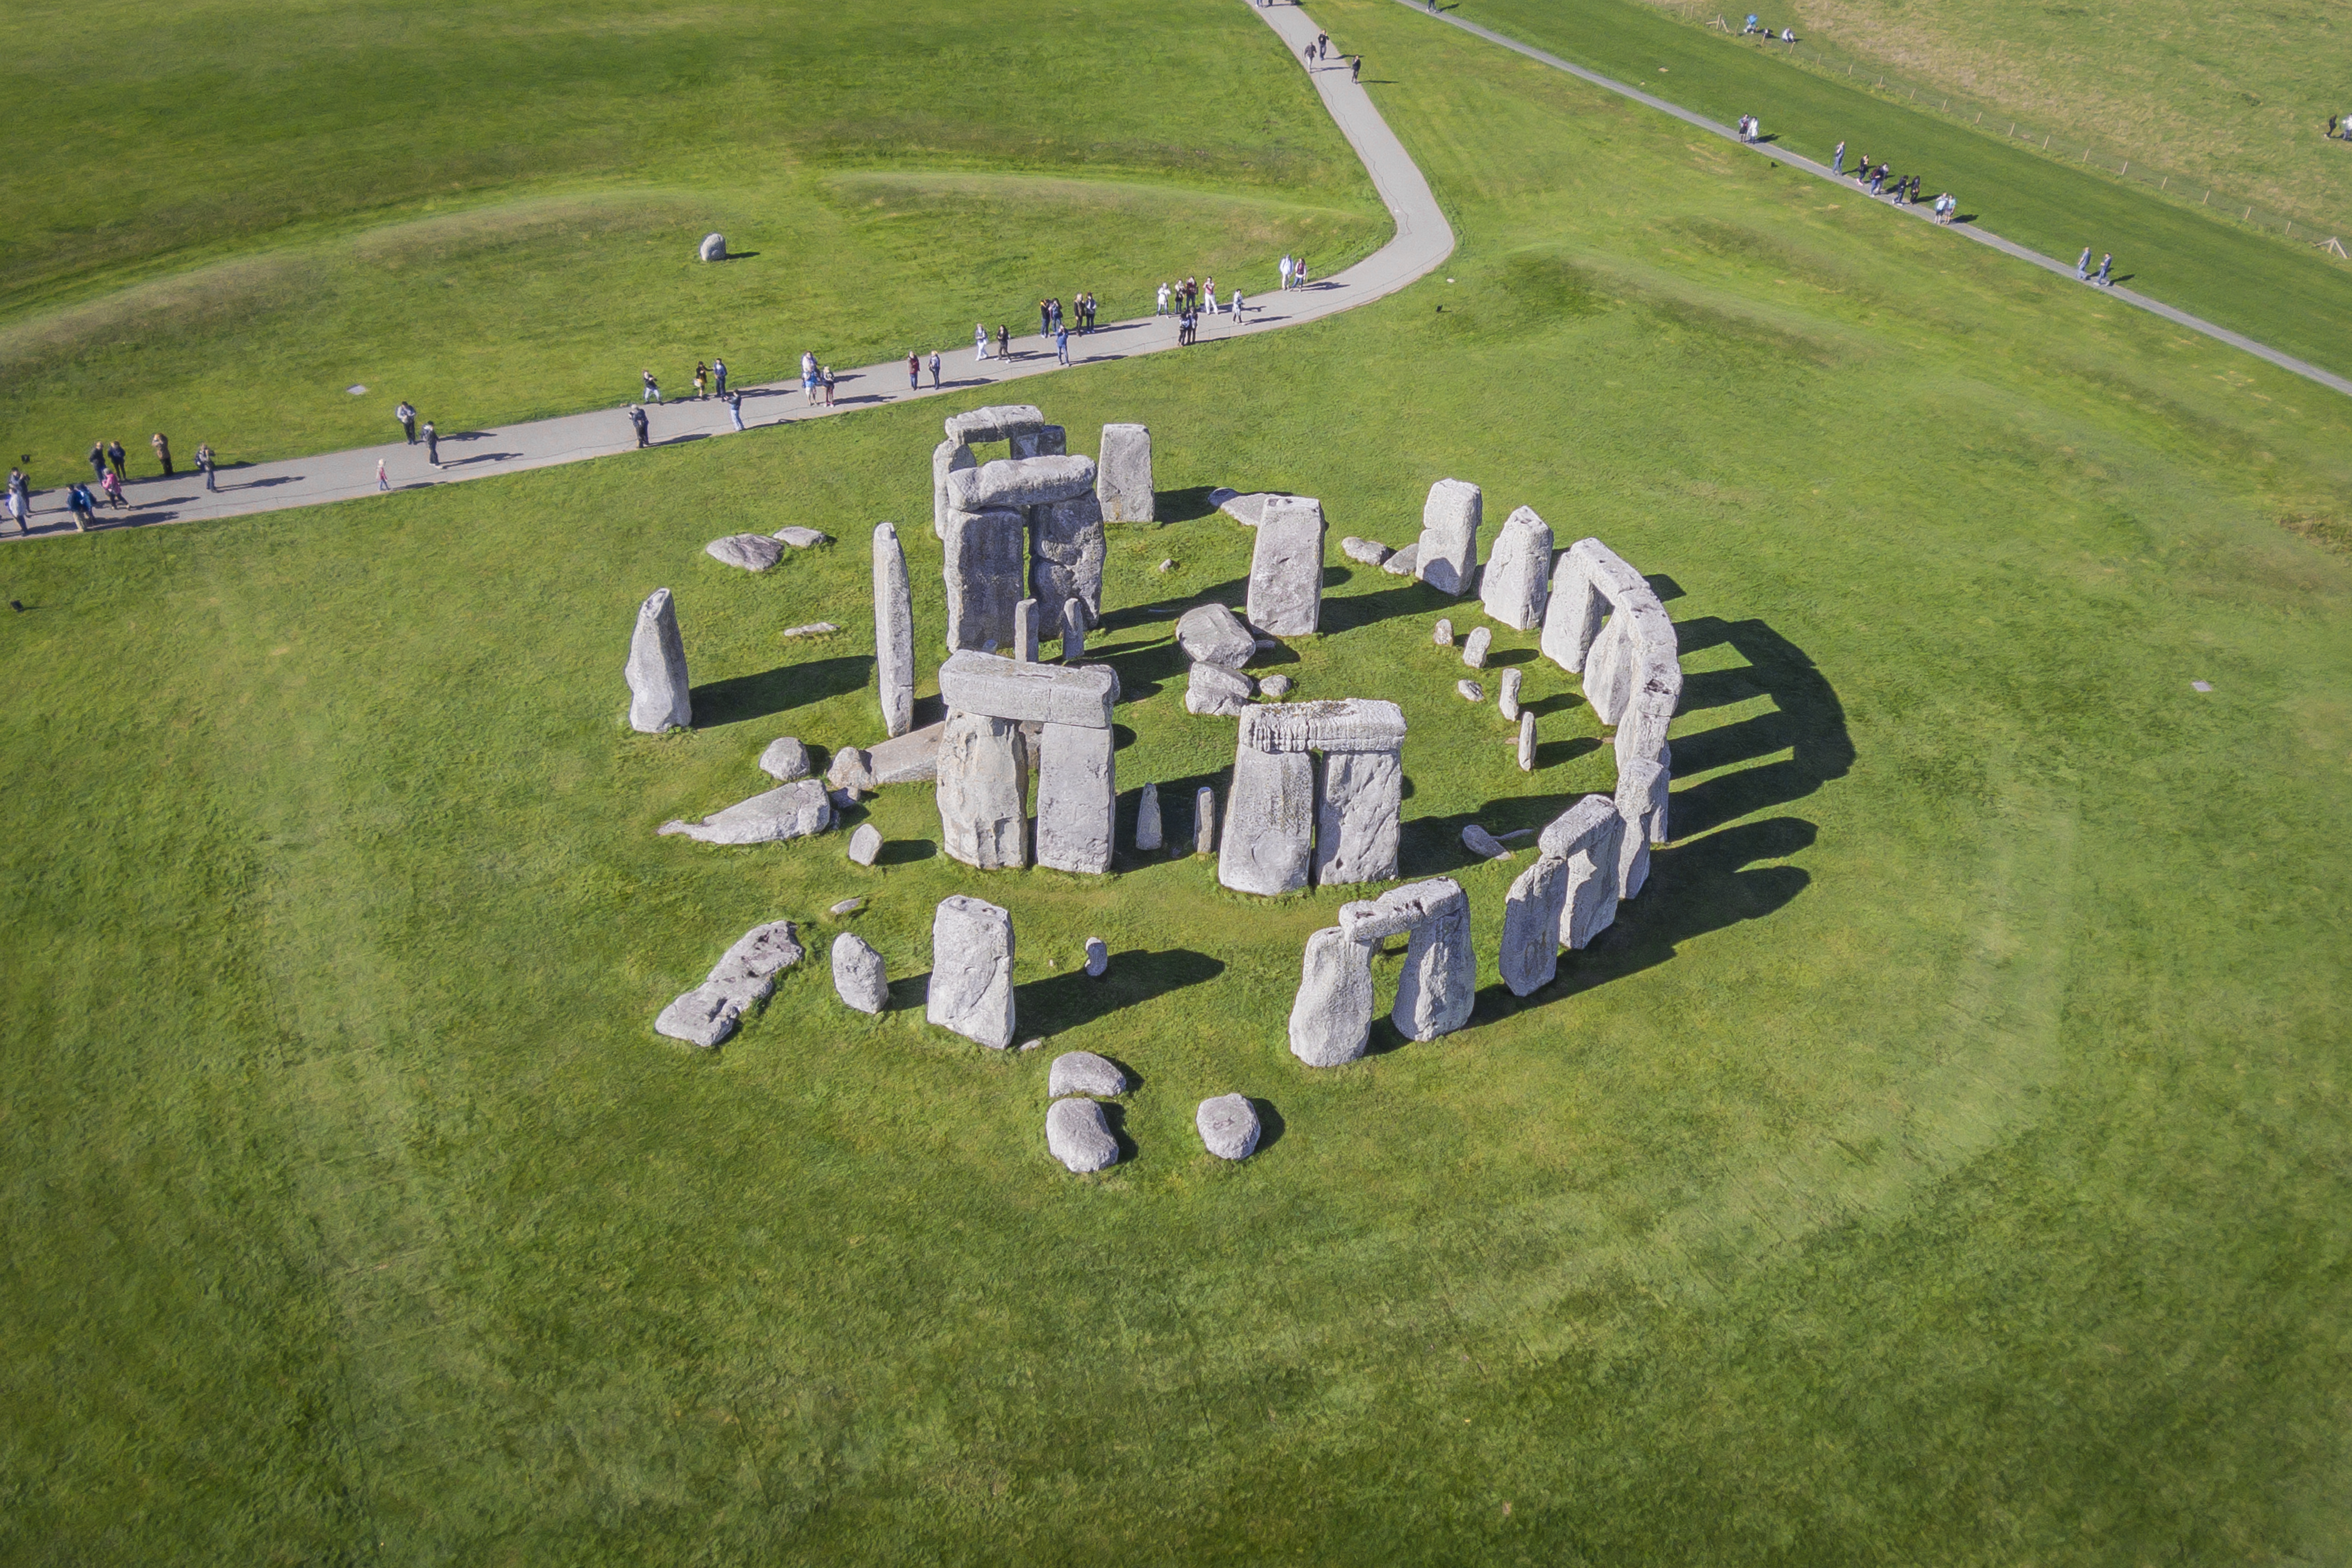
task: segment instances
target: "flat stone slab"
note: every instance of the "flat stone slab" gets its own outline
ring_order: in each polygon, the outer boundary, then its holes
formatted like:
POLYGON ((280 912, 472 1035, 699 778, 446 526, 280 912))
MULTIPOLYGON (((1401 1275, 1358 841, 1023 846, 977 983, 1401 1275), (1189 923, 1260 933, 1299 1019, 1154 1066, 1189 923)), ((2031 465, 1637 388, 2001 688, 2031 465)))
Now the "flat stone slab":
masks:
POLYGON ((1106 1169, 1118 1161, 1118 1148, 1100 1103, 1091 1099, 1073 1098, 1056 1100, 1049 1109, 1046 1119, 1046 1137, 1049 1152, 1073 1173, 1087 1173, 1106 1169))
POLYGON ((1391 554, 1380 564, 1385 574, 1409 577, 1417 575, 1418 544, 1416 541, 1401 548, 1391 554))
POLYGON ((1194 662, 1189 673, 1184 706, 1187 711, 1197 716, 1239 717, 1251 710, 1249 704, 1255 689, 1254 680, 1241 670, 1210 661, 1194 662))
POLYGON ((1349 559, 1367 565, 1380 566, 1394 553, 1389 547, 1379 542, 1351 535, 1343 537, 1341 543, 1342 553, 1349 559))
POLYGON ((1212 490, 1210 500, 1222 511, 1246 526, 1255 528, 1260 522, 1265 502, 1272 497, 1270 492, 1238 492, 1223 486, 1212 490))
POLYGON ((743 1012, 764 1002, 773 990, 773 975, 801 961, 803 953, 792 921, 779 920, 752 928, 726 952, 700 985, 678 996, 658 1015, 655 1027, 659 1034, 706 1048, 714 1047, 730 1036, 743 1012))
POLYGON ((777 531, 772 536, 775 541, 795 549, 805 549, 832 542, 831 537, 817 530, 796 525, 777 531))
POLYGON ((826 636, 837 633, 841 629, 836 624, 826 621, 821 621, 787 627, 780 635, 785 637, 803 637, 826 636))
POLYGON ((1023 722, 1058 723, 1094 729, 1108 729, 1118 691, 1117 675, 1106 665, 1074 666, 1036 664, 964 649, 952 655, 939 671, 940 695, 950 709, 1023 722))
POLYGON ((1095 460, 1078 455, 999 459, 971 469, 950 472, 947 480, 948 497, 952 508, 971 512, 1002 509, 1018 509, 1091 496, 1097 477, 1095 460))
POLYGON ((1490 860, 1511 858, 1511 852, 1479 824, 1473 823, 1465 826, 1461 834, 1462 843, 1470 852, 1490 860))
POLYGON ((1128 1083, 1124 1073, 1111 1061, 1095 1053, 1082 1050, 1066 1053, 1056 1058, 1049 1072, 1049 1097, 1076 1096, 1117 1097, 1127 1092, 1128 1083))
POLYGON ((735 534, 711 541, 704 546, 706 554, 724 564, 756 573, 772 569, 782 558, 784 547, 772 538, 756 534, 735 534))
POLYGON ((682 835, 700 842, 723 845, 748 845, 782 841, 820 834, 834 825, 834 806, 823 782, 805 778, 751 797, 691 824, 681 819, 664 824, 657 831, 662 835, 682 835))
POLYGON ((990 405, 950 416, 944 422, 945 436, 950 441, 966 445, 982 442, 1010 441, 1014 436, 1033 434, 1044 428, 1047 423, 1040 409, 1033 405, 990 405))
POLYGON ((1256 651, 1256 639, 1246 625, 1223 604, 1204 604, 1188 610, 1178 621, 1174 634, 1176 641, 1190 660, 1222 665, 1237 669, 1244 666, 1256 651))
POLYGON ((809 777, 812 772, 812 763, 806 746, 796 738, 787 736, 773 740, 760 756, 759 765, 762 772, 780 782, 788 783, 809 777))
POLYGON ((1196 1127, 1208 1152, 1219 1158, 1235 1162, 1249 1157, 1255 1150, 1261 1132, 1260 1121, 1254 1107, 1244 1095, 1233 1093, 1202 1101, 1196 1112, 1196 1127))
POLYGON ((1328 753, 1381 752, 1400 750, 1407 734, 1407 723, 1398 705, 1380 699, 1326 700, 1250 710, 1244 717, 1238 738, 1241 744, 1259 751, 1274 752, 1318 751, 1328 753))

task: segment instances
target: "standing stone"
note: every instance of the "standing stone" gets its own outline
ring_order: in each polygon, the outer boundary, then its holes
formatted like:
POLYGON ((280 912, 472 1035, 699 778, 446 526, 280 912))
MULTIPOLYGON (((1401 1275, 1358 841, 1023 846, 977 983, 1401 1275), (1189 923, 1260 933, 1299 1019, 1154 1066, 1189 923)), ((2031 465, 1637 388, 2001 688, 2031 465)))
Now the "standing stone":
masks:
POLYGON ((1608 609, 1608 601, 1598 584, 1592 580, 1577 547, 1559 555, 1545 615, 1540 645, 1543 654, 1570 673, 1581 673, 1608 609))
POLYGON ((624 673, 632 694, 629 722, 637 732, 659 733, 670 729, 690 727, 692 721, 687 662, 670 590, 664 586, 647 596, 640 606, 624 673))
POLYGON ((1160 797, 1156 783, 1146 783, 1139 793, 1135 836, 1135 847, 1139 851, 1156 851, 1163 847, 1163 832, 1160 797))
POLYGON ((1110 869, 1114 847, 1116 793, 1113 730, 1049 722, 1043 725, 1039 747, 1035 847, 1037 865, 1071 872, 1103 874, 1110 869))
POLYGON ((1499 707, 1503 717, 1507 721, 1517 722, 1520 716, 1519 696, 1522 685, 1522 671, 1516 666, 1504 668, 1499 679, 1499 707))
POLYGON ((1536 717, 1533 712, 1524 710, 1520 714, 1517 750, 1517 765, 1522 772, 1532 773, 1537 765, 1537 731, 1536 717))
POLYGON ((1681 694, 1683 679, 1677 658, 1673 662, 1661 661, 1649 668, 1620 722, 1614 746, 1621 769, 1631 760, 1657 760, 1665 752, 1671 722, 1681 694))
POLYGON ((1261 1131, 1259 1118, 1248 1100, 1238 1092, 1203 1100, 1196 1110, 1196 1128, 1208 1152, 1223 1160, 1238 1161, 1247 1158, 1256 1148, 1261 1131))
POLYGON ((1480 582, 1482 604, 1488 617, 1523 632, 1542 625, 1549 596, 1549 585, 1553 551, 1553 531, 1530 509, 1523 506, 1514 510, 1498 531, 1480 582))
POLYGON ((1415 919, 1391 1016, 1392 1024, 1410 1039, 1425 1041, 1456 1030, 1467 1021, 1475 1003, 1476 967, 1471 942, 1466 895, 1453 879, 1434 879, 1392 890, 1379 901, 1387 907, 1412 911, 1415 919))
POLYGON ((1661 839, 1669 778, 1667 769, 1659 763, 1636 760, 1621 767, 1614 802, 1623 826, 1617 861, 1618 893, 1621 900, 1635 897, 1646 883, 1654 831, 1661 839))
POLYGON ((1539 854, 1537 863, 1514 881, 1507 897, 1499 963, 1502 980, 1515 996, 1526 996, 1555 978, 1562 920, 1570 887, 1569 863, 1563 858, 1539 854))
POLYGON ((1239 670, 1255 653, 1255 640, 1249 628, 1223 604, 1210 603, 1195 606, 1178 619, 1174 633, 1175 639, 1190 661, 1219 664, 1239 670))
POLYGON ((941 819, 944 851, 953 859, 982 869, 1018 868, 1025 864, 1025 757, 1017 721, 952 710, 944 723, 938 750, 937 798, 941 819))
POLYGON ((1542 855, 1567 862, 1568 887, 1559 928, 1559 944, 1579 951, 1614 920, 1618 900, 1619 856, 1623 825, 1613 798, 1592 794, 1583 797, 1543 829, 1538 841, 1542 855))
POLYGON ((1024 598, 1015 603, 1013 616, 1011 658, 1023 663, 1038 663, 1039 620, 1037 601, 1034 598, 1024 598))
POLYGON ((928 986, 926 1014, 928 1021, 997 1050, 1012 1044, 1014 1026, 1013 973, 1014 937, 1011 917, 1005 910, 965 895, 952 895, 937 905, 932 931, 933 965, 928 986))
POLYGON ((1434 622, 1432 634, 1433 646, 1444 647, 1455 647, 1453 624, 1449 618, 1441 617, 1434 622))
POLYGON ((772 741, 761 755, 759 765, 762 772, 780 782, 788 783, 808 777, 813 770, 806 746, 795 737, 785 736, 772 741))
POLYGON ((1195 855, 1214 854, 1216 847, 1215 823, 1216 808, 1213 790, 1206 785, 1197 788, 1195 801, 1195 855))
POLYGON ((1478 485, 1446 478, 1433 485, 1424 507, 1423 527, 1417 542, 1415 576, 1447 595, 1462 595, 1470 589, 1477 560, 1477 538, 1482 520, 1483 496, 1478 485))
POLYGON ((870 867, 876 863, 884 842, 880 830, 873 822, 867 822, 859 826, 851 835, 847 848, 847 856, 853 862, 861 866, 870 867))
POLYGON ((1305 946, 1301 981, 1287 1024, 1289 1050, 1301 1061, 1312 1067, 1336 1066, 1360 1058, 1367 1049, 1374 1004, 1370 945, 1352 939, 1341 929, 1335 927, 1312 931, 1305 946))
POLYGON ((1034 405, 989 405, 949 416, 943 422, 944 432, 950 440, 971 444, 1009 441, 1016 437, 1043 428, 1045 423, 1041 411, 1034 405))
POLYGON ((1319 501, 1309 498, 1277 496, 1268 498, 1257 532, 1249 578, 1247 617, 1252 626, 1273 637, 1307 636, 1318 630, 1323 570, 1325 526, 1319 501))
POLYGON ((701 261, 708 263, 725 260, 727 257, 726 242, 721 233, 714 232, 705 236, 698 247, 698 256, 701 261))
POLYGON ((1066 455, 1066 433, 1064 426, 1042 425, 1033 430, 1012 435, 1009 438, 1010 456, 1015 459, 1066 455))
POLYGON ((835 937, 831 954, 834 984, 842 1001, 855 1009, 869 1015, 879 1015, 887 1004, 887 987, 885 963, 878 952, 858 936, 845 931, 835 937))
POLYGON ((1107 972, 1108 958, 1108 947, 1101 938, 1089 936, 1084 943, 1084 971, 1089 977, 1099 978, 1107 972))
POLYGON ((1075 663, 1083 658, 1087 645, 1086 629, 1089 621, 1083 602, 1074 598, 1064 602, 1060 620, 1061 658, 1066 663, 1075 663))
POLYGON ((1082 1050, 1065 1053, 1055 1058, 1049 1071, 1049 1097, 1084 1096, 1114 1098, 1124 1094, 1129 1087, 1124 1073, 1116 1064, 1094 1052, 1082 1050))
POLYGON ((1063 637, 1063 609, 1066 602, 1076 598, 1085 609, 1079 630, 1100 623, 1106 539, 1101 508, 1090 492, 1074 498, 1028 509, 1031 550, 1030 587, 1042 607, 1041 638, 1051 640, 1063 637))
POLYGON ((1463 663, 1468 668, 1484 668, 1490 650, 1492 638, 1490 628, 1482 626, 1474 628, 1464 642, 1462 656, 1463 663))
POLYGON ((1046 1121, 1048 1152, 1074 1173, 1088 1173, 1108 1168, 1118 1162, 1118 1149, 1100 1104, 1092 1099, 1072 1098, 1058 1100, 1050 1107, 1046 1121))
POLYGON ((1145 425, 1119 423, 1103 426, 1097 477, 1097 493, 1105 521, 1114 522, 1150 522, 1156 520, 1150 433, 1145 425))
POLYGON ((1621 611, 1612 613, 1587 656, 1582 683, 1584 696, 1601 723, 1613 726, 1622 719, 1633 690, 1636 654, 1630 635, 1632 617, 1621 611))
POLYGON ((1266 895, 1295 891, 1307 886, 1314 823, 1314 771, 1311 754, 1302 752, 1267 752, 1244 745, 1237 748, 1232 784, 1228 793, 1218 876, 1221 884, 1234 890, 1266 895))
POLYGON ((887 736, 904 735, 911 729, 915 675, 913 632, 909 581, 903 550, 893 522, 883 521, 874 529, 872 571, 877 673, 882 715, 887 736))
POLYGON ((961 649, 1010 648, 1013 642, 1013 607, 1024 596, 1026 522, 1024 513, 1013 509, 975 511, 952 510, 948 514, 944 575, 948 622, 947 646, 950 652, 961 649))
POLYGON ((1398 874, 1403 773, 1399 751, 1327 752, 1320 760, 1317 810, 1314 879, 1320 886, 1388 880, 1398 874))
POLYGON ((977 468, 977 459, 968 444, 950 438, 940 443, 934 452, 934 521, 935 535, 944 542, 947 536, 948 515, 953 509, 949 499, 948 483, 950 473, 977 468))

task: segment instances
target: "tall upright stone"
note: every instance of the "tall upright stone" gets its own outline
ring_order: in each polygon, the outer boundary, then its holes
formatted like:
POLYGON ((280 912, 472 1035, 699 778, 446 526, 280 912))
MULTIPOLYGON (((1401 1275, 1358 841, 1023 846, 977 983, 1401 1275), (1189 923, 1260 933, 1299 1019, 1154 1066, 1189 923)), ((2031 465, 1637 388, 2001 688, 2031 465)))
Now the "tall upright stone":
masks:
POLYGON ((1549 584, 1554 542, 1552 531, 1533 510, 1523 506, 1514 510, 1499 530, 1480 582, 1482 605, 1490 618, 1524 632, 1543 624, 1549 596, 1549 584))
POLYGON ((927 1020, 997 1050, 1011 1045, 1014 1029, 1013 972, 1015 936, 1008 910, 964 895, 952 895, 936 907, 932 933, 933 959, 927 996, 927 1020))
POLYGON ((1391 890, 1378 901, 1386 908, 1410 912, 1413 925, 1391 1018, 1406 1037, 1422 1042, 1457 1030, 1466 1022, 1475 1005, 1476 967, 1471 942, 1466 894, 1453 879, 1434 879, 1391 890))
POLYGON ((947 536, 948 515, 952 509, 949 494, 950 474, 977 468, 978 461, 968 444, 951 438, 941 442, 935 449, 933 458, 935 535, 944 542, 947 536))
POLYGON ((877 675, 882 714, 887 736, 898 737, 911 730, 915 678, 910 587, 903 549, 894 523, 884 521, 874 529, 872 573, 877 675))
POLYGON ((1570 673, 1581 673, 1608 610, 1608 600, 1574 548, 1559 555, 1547 605, 1539 645, 1544 655, 1570 673))
POLYGON ((1500 672, 1498 687, 1498 710, 1502 717, 1508 721, 1517 722, 1520 717, 1519 696, 1522 685, 1522 671, 1517 666, 1508 666, 1500 672))
POLYGON ((1213 790, 1204 784, 1196 789, 1194 817, 1196 856, 1213 854, 1216 848, 1216 803, 1213 790))
POLYGON ((1526 996, 1555 978, 1561 925, 1570 887, 1569 863, 1565 858, 1539 854, 1537 862, 1514 881, 1507 897, 1499 960, 1500 977, 1515 996, 1526 996))
POLYGON ((1532 773, 1537 768, 1538 741, 1536 717, 1532 711, 1524 710, 1520 711, 1517 744, 1517 763, 1522 773, 1532 773))
POLYGON ((1083 658, 1086 651, 1088 619, 1085 605, 1080 600, 1071 599, 1065 602, 1060 619, 1061 658, 1064 663, 1075 663, 1083 658))
POLYGON ((1041 732, 1035 836, 1037 865, 1072 872, 1101 874, 1110 870, 1113 854, 1117 794, 1113 730, 1045 722, 1041 732))
POLYGON ((1614 921, 1619 895, 1619 858, 1623 825, 1612 797, 1591 794, 1581 798, 1540 832, 1538 847, 1543 856, 1566 861, 1568 884, 1559 929, 1559 944, 1579 951, 1614 921))
POLYGON ((692 725, 692 715, 687 663, 670 589, 663 586, 647 596, 639 608, 624 674, 631 692, 630 721, 633 730, 648 734, 692 725))
POLYGON ((1011 648, 1014 639, 1014 607, 1025 595, 1026 520, 1019 510, 1001 509, 974 511, 953 510, 948 514, 944 576, 947 604, 947 646, 950 652, 961 649, 1011 648))
POLYGON ((1320 757, 1317 808, 1314 879, 1318 887, 1389 880, 1398 876, 1403 775, 1400 750, 1326 752, 1320 757))
POLYGON ((1668 769, 1659 762, 1636 760, 1621 766, 1614 804, 1623 825, 1617 860, 1618 896, 1621 900, 1635 897, 1646 883, 1653 839, 1663 843, 1669 779, 1668 769))
POLYGON ((1228 791, 1218 876, 1222 886, 1266 896, 1297 890, 1307 885, 1314 825, 1314 774, 1312 756, 1305 752, 1266 752, 1244 744, 1237 749, 1232 784, 1228 791))
POLYGON ((1287 1034, 1290 1051, 1307 1066, 1338 1066, 1360 1058, 1367 1048, 1375 1000, 1370 947, 1337 927, 1315 931, 1307 939, 1302 963, 1302 977, 1288 1020, 1287 1034))
POLYGON ((1631 698, 1637 671, 1636 654, 1630 633, 1632 617, 1621 611, 1612 613, 1587 655, 1582 679, 1583 695, 1601 724, 1613 726, 1622 719, 1631 698))
POLYGON ((1017 721, 957 710, 950 712, 942 728, 937 756, 937 795, 945 852, 955 860, 982 869, 1017 868, 1025 865, 1026 758, 1017 721))
POLYGON ((1085 614, 1079 631, 1099 623, 1106 545, 1103 516, 1099 503, 1090 491, 1072 498, 1029 508, 1031 557, 1029 588, 1041 605, 1040 638, 1052 641, 1065 636, 1065 606, 1073 598, 1083 605, 1085 614))
POLYGON ((1247 616, 1250 624, 1271 637, 1308 636, 1318 629, 1323 572, 1325 525, 1319 501, 1309 497, 1269 496, 1256 533, 1249 580, 1247 616))
POLYGON ((1482 521, 1483 495, 1478 485, 1446 478, 1433 485, 1425 502, 1423 531, 1418 540, 1414 574, 1418 579, 1443 592, 1458 596, 1469 591, 1476 566, 1478 535, 1482 521))
POLYGON ((1157 851, 1162 847, 1164 840, 1160 803, 1157 783, 1146 783, 1139 791, 1134 847, 1139 851, 1157 851))
POLYGON ((845 1005, 868 1015, 879 1015, 887 1005, 887 986, 885 962, 876 950, 854 933, 843 932, 835 937, 831 952, 832 973, 837 994, 845 1005))
POLYGON ((1014 609, 1011 658, 1023 663, 1038 663, 1039 625, 1039 604, 1034 597, 1017 601, 1014 609))
POLYGON ((1103 426, 1097 468, 1097 492, 1104 520, 1110 522, 1152 522, 1156 518, 1150 434, 1146 425, 1117 422, 1103 426))

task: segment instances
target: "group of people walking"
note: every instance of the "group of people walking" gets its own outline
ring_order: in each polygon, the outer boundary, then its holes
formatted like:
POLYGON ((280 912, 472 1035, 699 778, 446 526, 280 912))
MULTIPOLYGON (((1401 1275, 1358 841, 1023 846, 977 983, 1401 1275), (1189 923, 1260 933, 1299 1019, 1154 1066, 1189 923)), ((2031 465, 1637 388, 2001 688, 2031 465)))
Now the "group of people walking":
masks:
MULTIPOLYGON (((1883 161, 1874 165, 1866 153, 1859 160, 1853 178, 1873 197, 1890 196, 1894 205, 1917 205, 1921 198, 1922 182, 1918 174, 1895 175, 1889 187, 1890 166, 1883 161)), ((1955 219, 1958 198, 1946 191, 1933 199, 1932 211, 1936 222, 1948 225, 1955 219)), ((1831 170, 1833 176, 1843 177, 1846 143, 1841 140, 1833 153, 1831 170)))
MULTIPOLYGON (((64 498, 77 531, 86 531, 96 524, 100 505, 114 510, 131 511, 124 487, 130 482, 127 450, 119 439, 94 441, 87 458, 93 476, 89 482, 77 481, 67 488, 64 498)), ((28 476, 20 465, 11 468, 0 506, 19 534, 29 533, 33 491, 28 476)), ((162 478, 172 478, 176 472, 168 437, 158 431, 149 438, 162 478)), ((213 449, 206 444, 198 447, 194 459, 209 490, 215 490, 213 449)))

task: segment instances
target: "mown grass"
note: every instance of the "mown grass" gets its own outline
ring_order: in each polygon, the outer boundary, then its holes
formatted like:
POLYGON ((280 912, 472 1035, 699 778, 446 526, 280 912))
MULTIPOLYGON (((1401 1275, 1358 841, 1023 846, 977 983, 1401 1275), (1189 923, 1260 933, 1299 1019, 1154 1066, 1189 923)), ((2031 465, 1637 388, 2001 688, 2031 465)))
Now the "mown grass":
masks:
POLYGON ((1301 939, 1339 899, 1228 896, 1199 860, 1129 861, 1111 879, 972 874, 944 861, 919 788, 871 803, 893 850, 861 871, 840 839, 724 852, 654 837, 659 821, 747 794, 768 738, 873 739, 863 537, 877 516, 908 520, 924 644, 943 626, 925 510, 935 410, 909 408, 268 519, 65 540, 9 552, 18 682, 1 710, 0 1175, 12 1224, 0 1367, 0 1553, 17 1561, 291 1560, 1681 1562, 2110 1562, 2341 1556, 2347 1124, 2343 1028, 2348 564, 2277 523, 2331 511, 2347 479, 2344 401, 1921 226, 1890 221, 1467 37, 1424 37, 1390 0, 1328 5, 1373 59, 1425 51, 1381 97, 1464 236, 1445 271, 1374 308, 1290 332, 1058 376, 1037 391, 1075 434, 1118 417, 1153 425, 1171 526, 1115 535, 1105 653, 1123 675, 1121 784, 1185 786, 1228 763, 1231 724, 1184 717, 1162 610, 1236 593, 1249 537, 1202 504, 1212 483, 1318 493, 1339 532, 1405 538, 1430 480, 1451 472, 1615 545, 1662 582, 1692 671, 1676 743, 1675 841, 1608 941, 1523 1005, 1493 984, 1505 867, 1465 865, 1459 825, 1536 823, 1610 771, 1572 679, 1527 661, 1546 747, 1532 778, 1427 633, 1443 603, 1333 556, 1328 633, 1294 649, 1300 696, 1391 695, 1410 715, 1407 871, 1463 877, 1486 981, 1471 1029, 1311 1073, 1280 1044, 1301 939), (1027 1057, 998 1058, 919 1023, 928 910, 954 889, 1013 910, 1027 1057), (716 1057, 674 1051, 649 1022, 747 924, 801 918, 813 956, 716 1057), (1046 1062, 1083 1046, 1130 1065, 1129 1163, 1078 1181, 1043 1154, 1046 1062), (704 721, 680 738, 627 734, 617 669, 634 603, 656 584, 677 591, 704 721), (867 1022, 831 1000, 825 907, 856 891, 903 1006, 867 1022), (1231 1089, 1267 1101, 1280 1135, 1238 1168, 1199 1152, 1192 1106, 1231 1089), (699 554, 716 532, 813 521, 843 542, 750 579, 699 554), (1088 933, 1116 954, 1103 986, 1070 974, 1088 933), (822 616, 848 629, 815 646, 777 633, 822 616))

